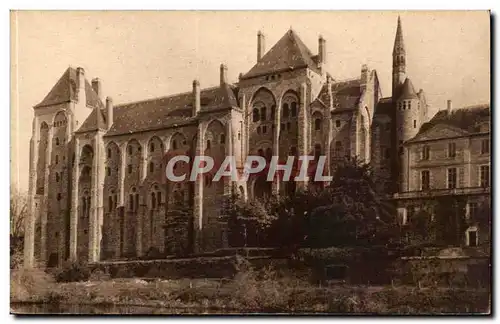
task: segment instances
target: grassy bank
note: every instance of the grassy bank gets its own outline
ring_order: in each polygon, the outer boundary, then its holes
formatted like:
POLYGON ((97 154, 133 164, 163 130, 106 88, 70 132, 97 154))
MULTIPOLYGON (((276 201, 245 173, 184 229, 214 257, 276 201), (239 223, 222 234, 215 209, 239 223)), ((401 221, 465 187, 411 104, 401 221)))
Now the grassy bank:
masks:
POLYGON ((267 269, 259 272, 249 269, 242 269, 232 280, 199 279, 153 280, 92 278, 88 281, 82 282, 57 283, 48 275, 41 271, 13 271, 11 277, 11 302, 34 302, 51 303, 129 305, 174 308, 190 307, 195 308, 230 309, 236 309, 242 312, 308 312, 400 314, 473 313, 484 313, 489 311, 489 292, 484 290, 446 289, 402 287, 335 286, 323 287, 315 286, 305 281, 267 269))

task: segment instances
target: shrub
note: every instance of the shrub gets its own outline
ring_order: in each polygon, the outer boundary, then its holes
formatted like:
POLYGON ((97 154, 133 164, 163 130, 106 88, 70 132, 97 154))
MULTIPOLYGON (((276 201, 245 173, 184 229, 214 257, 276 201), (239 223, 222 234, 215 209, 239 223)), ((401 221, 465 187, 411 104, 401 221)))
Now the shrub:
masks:
POLYGON ((95 269, 90 273, 89 280, 92 281, 101 281, 108 280, 111 278, 110 274, 105 270, 107 269, 102 270, 98 268, 96 269, 95 269))
POLYGON ((66 282, 85 281, 89 280, 90 276, 90 272, 89 268, 85 264, 77 262, 66 262, 61 269, 56 270, 55 278, 57 282, 66 282))
POLYGON ((11 271, 10 294, 11 301, 43 301, 49 293, 54 281, 51 276, 40 269, 35 268, 33 269, 19 269, 11 271))

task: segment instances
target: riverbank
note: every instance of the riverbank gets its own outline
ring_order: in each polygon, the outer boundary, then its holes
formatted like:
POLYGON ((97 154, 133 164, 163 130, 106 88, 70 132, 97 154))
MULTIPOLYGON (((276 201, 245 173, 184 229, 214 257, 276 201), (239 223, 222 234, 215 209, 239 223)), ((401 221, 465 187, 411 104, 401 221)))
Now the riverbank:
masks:
POLYGON ((132 314, 152 314, 162 310, 167 314, 178 313, 205 313, 216 314, 265 312, 270 313, 330 313, 425 314, 456 313, 487 313, 490 309, 490 292, 483 289, 417 288, 405 286, 399 287, 334 285, 328 286, 315 286, 304 280, 280 275, 272 271, 257 272, 250 270, 239 272, 232 280, 208 279, 145 280, 141 279, 111 279, 91 280, 83 282, 55 283, 49 276, 35 271, 34 274, 14 272, 11 278, 11 304, 16 305, 52 305, 53 312, 59 309, 63 312, 87 313, 88 307, 73 307, 77 305, 94 305, 97 312, 104 309, 115 310, 120 313, 122 309, 133 309, 132 314))

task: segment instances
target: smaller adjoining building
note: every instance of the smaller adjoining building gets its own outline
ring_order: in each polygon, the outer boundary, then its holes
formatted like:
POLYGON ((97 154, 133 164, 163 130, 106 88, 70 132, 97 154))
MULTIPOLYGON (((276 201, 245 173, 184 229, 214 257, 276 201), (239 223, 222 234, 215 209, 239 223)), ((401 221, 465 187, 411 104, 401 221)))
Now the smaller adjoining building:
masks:
POLYGON ((448 219, 450 226, 442 229, 442 238, 450 244, 465 246, 476 246, 489 243, 490 237, 489 215, 478 215, 489 212, 491 187, 490 178, 491 174, 490 127, 490 105, 482 105, 453 109, 451 100, 448 100, 446 109, 441 110, 428 122, 423 124, 416 136, 405 142, 401 154, 404 158, 402 163, 400 189, 394 196, 398 206, 398 219, 403 224, 411 224, 416 214, 424 208, 431 207, 431 219, 436 221, 436 217, 448 219))

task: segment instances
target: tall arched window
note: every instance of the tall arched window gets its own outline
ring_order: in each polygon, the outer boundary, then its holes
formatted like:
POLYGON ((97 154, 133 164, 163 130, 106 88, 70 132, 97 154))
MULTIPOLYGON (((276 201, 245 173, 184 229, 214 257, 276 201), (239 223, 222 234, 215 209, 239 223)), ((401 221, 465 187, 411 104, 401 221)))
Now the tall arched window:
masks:
POLYGON ((297 115, 297 104, 296 102, 292 102, 291 105, 291 115, 292 117, 296 117, 297 115))
POLYGON ((150 152, 154 152, 155 148, 155 147, 154 143, 150 143, 150 152))
POLYGON ((259 111, 257 108, 254 108, 253 111, 253 122, 258 122, 260 120, 259 111))
POLYGON ((223 144, 224 146, 225 143, 226 138, 225 140, 225 134, 220 134, 220 144, 223 144))
POLYGON ((113 208, 113 198, 114 197, 110 196, 108 198, 108 208, 109 212, 112 212, 113 208))
POLYGON ((177 149, 177 144, 176 140, 173 140, 172 143, 172 149, 175 150, 177 149))
POLYGON ((320 159, 319 158, 321 154, 321 145, 319 144, 315 144, 314 151, 314 157, 316 161, 320 159))
POLYGON ((276 107, 274 104, 271 108, 271 120, 274 121, 275 119, 276 107))
POLYGON ((316 118, 314 122, 314 129, 317 131, 321 130, 321 120, 320 118, 316 118))
POLYGON ((271 161, 271 160, 273 153, 271 148, 267 148, 266 151, 266 155, 265 157, 267 161, 271 161))
POLYGON ((152 173, 154 172, 154 164, 155 163, 151 162, 149 164, 149 172, 152 173))
POLYGON ((56 146, 59 146, 59 139, 57 136, 55 139, 56 146))
POLYGON ((152 209, 156 209, 156 196, 154 192, 152 192, 151 195, 151 203, 152 209))
POLYGON ((266 119, 267 113, 265 105, 264 107, 261 107, 260 112, 260 117, 262 121, 265 121, 266 119))
POLYGON ((289 116, 289 107, 287 103, 283 104, 283 114, 282 112, 283 118, 288 118, 289 116))

